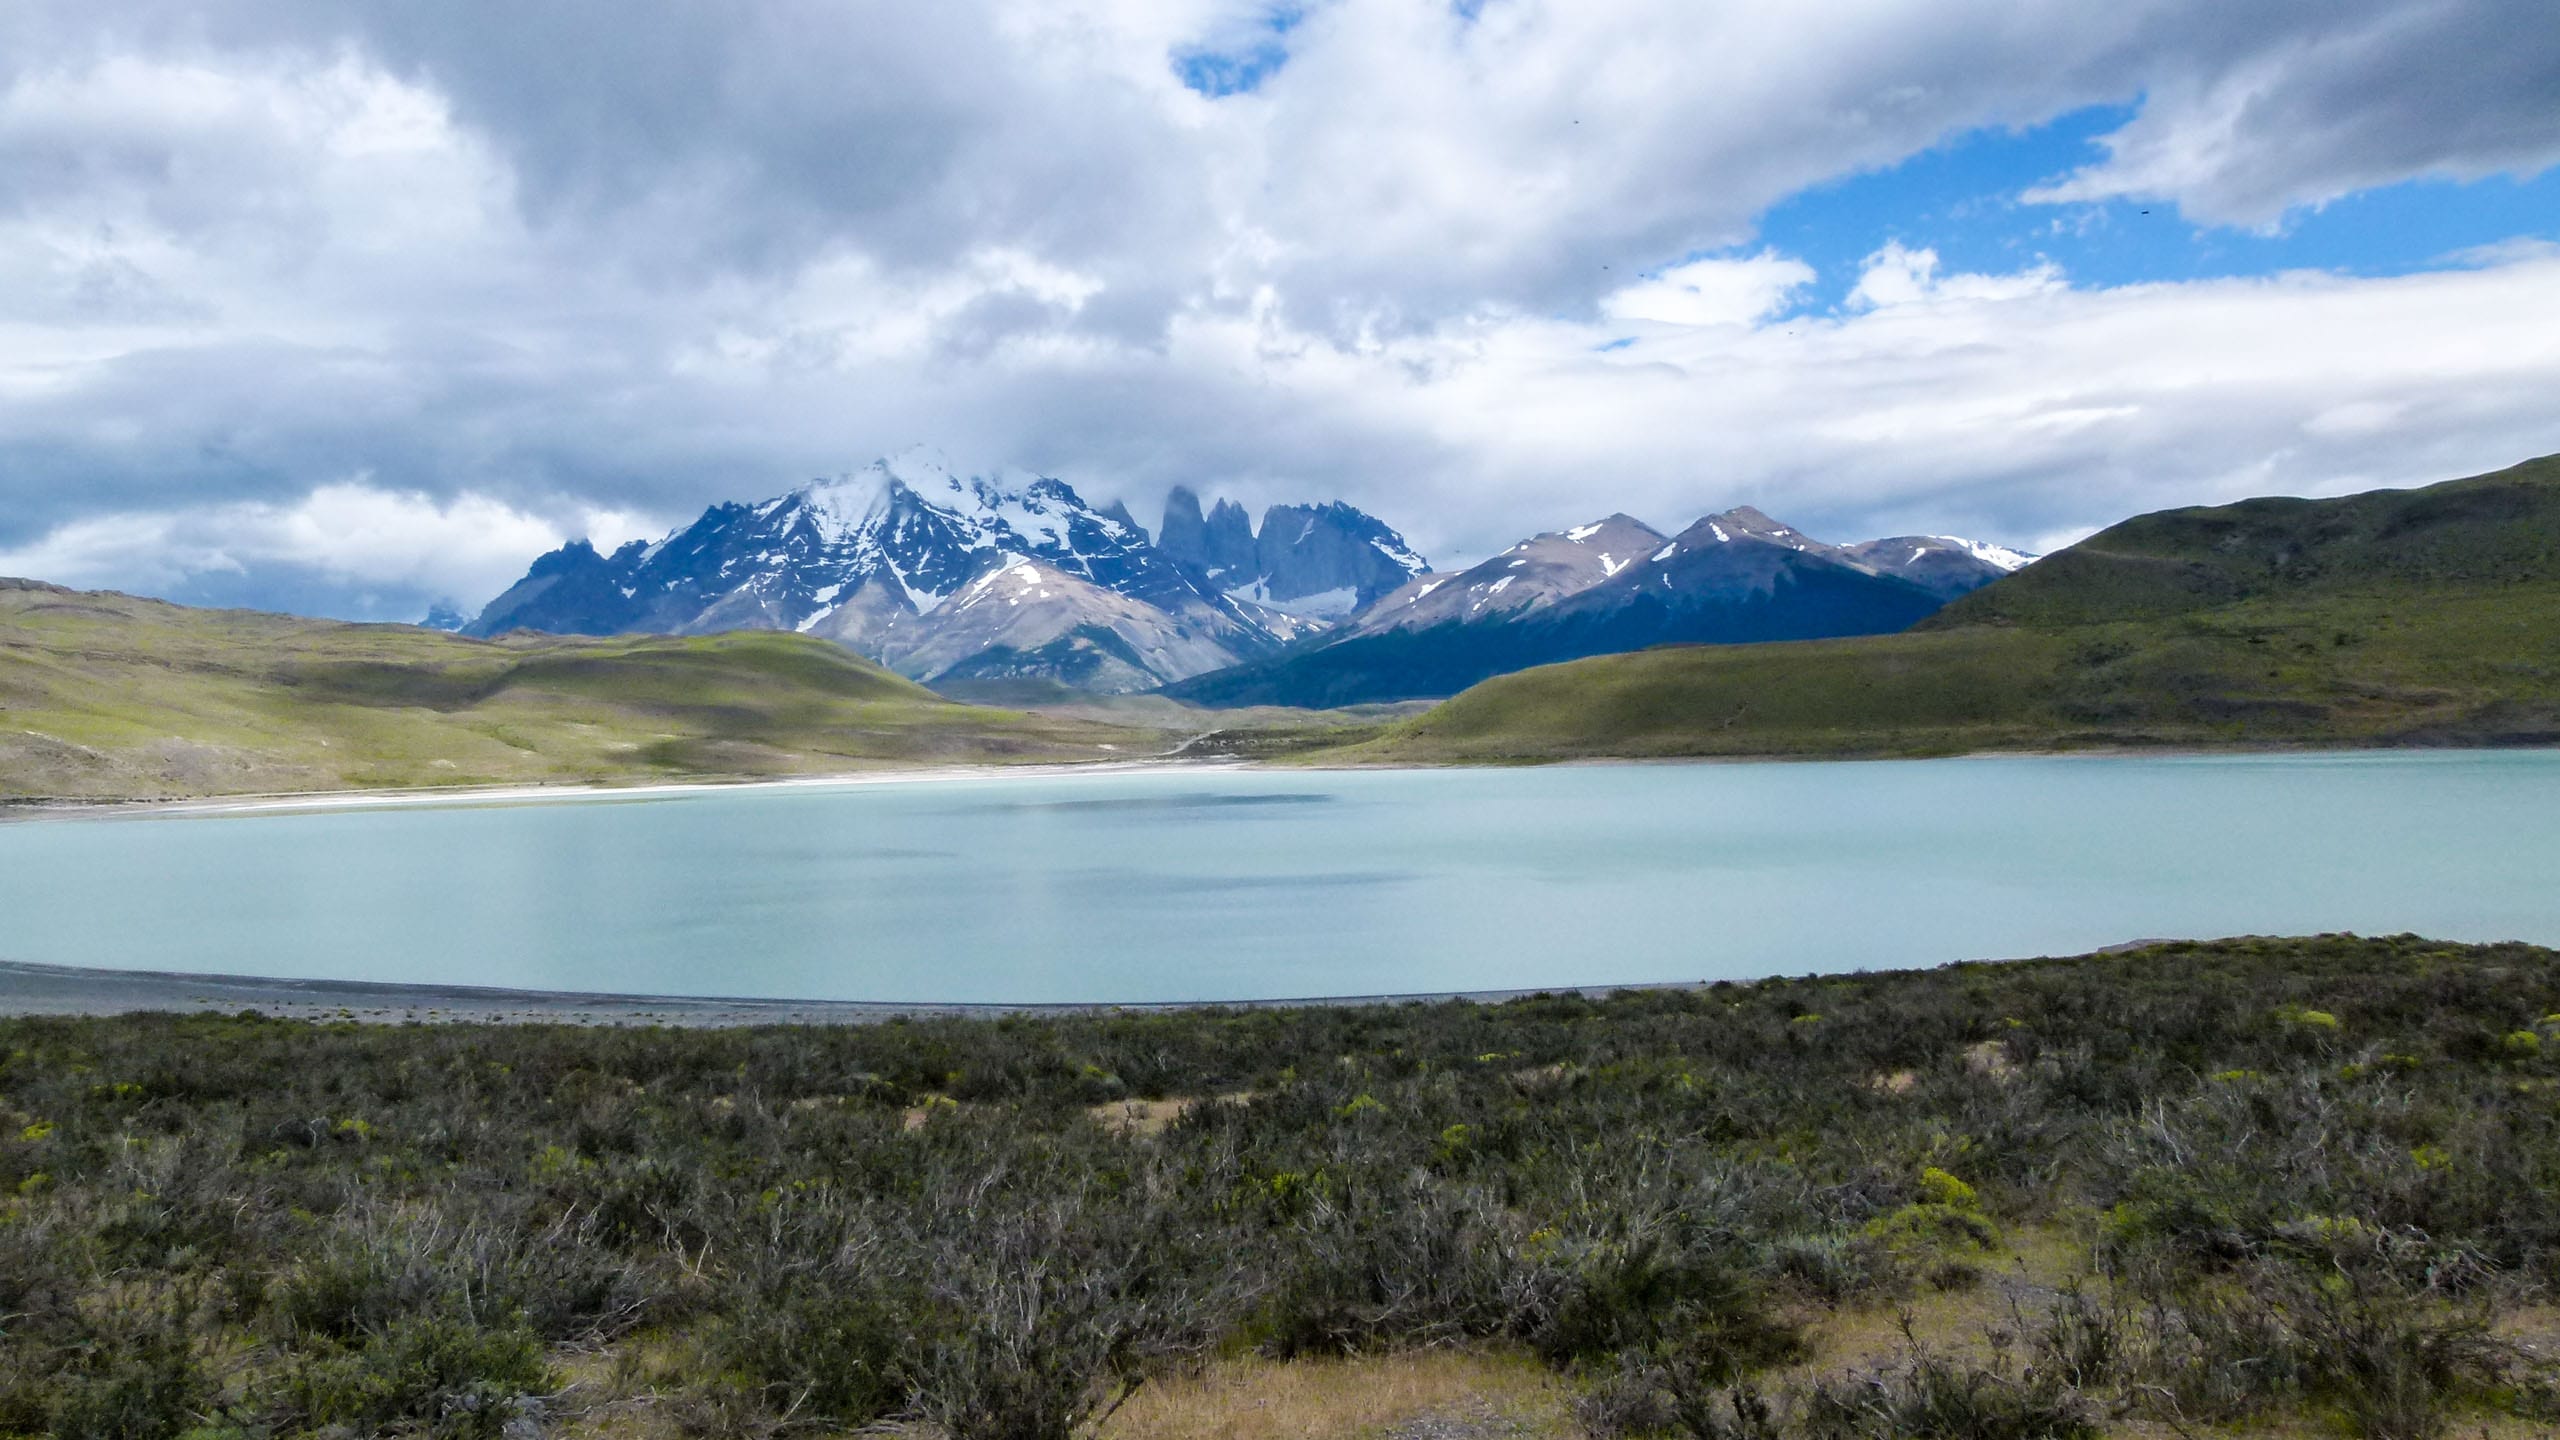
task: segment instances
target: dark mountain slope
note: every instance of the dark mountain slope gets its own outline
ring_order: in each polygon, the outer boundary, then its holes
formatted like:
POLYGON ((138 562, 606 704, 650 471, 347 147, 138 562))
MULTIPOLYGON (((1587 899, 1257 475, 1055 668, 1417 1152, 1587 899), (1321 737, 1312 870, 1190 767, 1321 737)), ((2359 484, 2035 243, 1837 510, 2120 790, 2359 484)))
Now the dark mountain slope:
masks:
POLYGON ((1895 632, 1938 610, 1940 594, 1874 568, 1747 507, 1707 517, 1666 543, 1660 534, 1623 515, 1532 538, 1455 577, 1422 576, 1335 632, 1274 657, 1167 686, 1165 694, 1199 705, 1331 706, 1447 696, 1494 676, 1542 664, 1676 643, 1738 644, 1895 632))

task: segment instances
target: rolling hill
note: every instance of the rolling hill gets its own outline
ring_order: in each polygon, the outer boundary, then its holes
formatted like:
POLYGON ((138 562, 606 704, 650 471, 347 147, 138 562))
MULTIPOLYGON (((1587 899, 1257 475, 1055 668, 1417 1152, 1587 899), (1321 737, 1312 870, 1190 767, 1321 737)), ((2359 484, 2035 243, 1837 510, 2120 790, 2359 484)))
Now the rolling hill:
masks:
POLYGON ((1326 753, 1335 762, 1510 762, 1610 756, 1879 755, 2115 746, 2560 744, 2560 456, 2429 487, 2324 500, 2266 499, 2135 517, 1956 601, 1906 634, 1756 646, 1673 647, 1544 667, 1489 681, 1370 741, 1326 753))
POLYGON ((481 642, 412 626, 338 624, 249 611, 198 610, 131 597, 0 578, 0 800, 148 798, 381 787, 765 776, 932 763, 1094 760, 1156 749, 1155 733, 1082 719, 1031 715, 952 702, 822 639, 772 632, 592 639, 519 634, 481 642))

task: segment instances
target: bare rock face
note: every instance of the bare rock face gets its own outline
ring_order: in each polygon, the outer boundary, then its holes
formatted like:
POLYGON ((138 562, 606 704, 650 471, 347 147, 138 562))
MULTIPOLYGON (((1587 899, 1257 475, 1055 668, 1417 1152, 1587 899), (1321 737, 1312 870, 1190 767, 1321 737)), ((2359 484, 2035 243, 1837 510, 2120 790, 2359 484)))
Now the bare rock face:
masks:
POLYGON ((461 633, 483 637, 521 628, 562 634, 605 635, 647 628, 638 623, 640 609, 622 583, 646 547, 634 543, 609 557, 600 555, 586 539, 578 539, 536 559, 526 576, 490 603, 461 633))
POLYGON ((1274 506, 1266 511, 1254 548, 1256 582, 1251 598, 1317 615, 1346 615, 1366 608, 1428 567, 1401 536, 1379 520, 1345 503, 1274 506))
POLYGON ((1158 550, 1175 563, 1195 569, 1205 569, 1207 549, 1205 521, 1198 496, 1187 487, 1177 485, 1169 492, 1156 540, 1158 550))
POLYGON ((1120 510, 1094 508, 1062 481, 1037 476, 963 477, 931 453, 916 450, 757 504, 723 504, 654 544, 633 543, 605 557, 581 540, 545 556, 467 628, 475 636, 524 627, 561 633, 703 633, 740 628, 798 630, 834 640, 916 679, 934 680, 997 650, 1012 670, 1103 691, 1143 689, 1264 654, 1306 632, 1299 619, 1268 615, 1231 598, 1170 557, 1120 510))
POLYGON ((1454 575, 1420 574, 1364 612, 1345 631, 1346 635, 1424 629, 1435 625, 1517 617, 1552 606, 1616 576, 1662 546, 1666 538, 1651 527, 1622 513, 1596 521, 1531 537, 1472 568, 1454 575))
POLYGON ((1203 627, 1173 621, 1167 612, 1043 561, 1010 558, 1002 567, 988 570, 927 615, 895 616, 871 629, 872 643, 890 668, 930 679, 1051 679, 1083 689, 1114 693, 1154 688, 1168 676, 1189 675, 1231 664, 1234 650, 1203 627))
POLYGON ((1254 573, 1255 546, 1251 520, 1242 507, 1223 498, 1204 515, 1197 495, 1187 487, 1177 486, 1169 493, 1157 547, 1170 559, 1224 589, 1226 583, 1254 573))
POLYGON ((1212 579, 1232 579, 1252 572, 1256 559, 1255 537, 1250 517, 1242 506, 1223 498, 1209 510, 1206 522, 1206 538, 1203 562, 1212 579))
POLYGON ((1197 495, 1185 486, 1169 493, 1159 548, 1209 585, 1239 601, 1313 621, 1334 621, 1369 607, 1428 567, 1393 528, 1348 504, 1280 505, 1267 509, 1258 535, 1243 507, 1223 498, 1204 515, 1197 495))

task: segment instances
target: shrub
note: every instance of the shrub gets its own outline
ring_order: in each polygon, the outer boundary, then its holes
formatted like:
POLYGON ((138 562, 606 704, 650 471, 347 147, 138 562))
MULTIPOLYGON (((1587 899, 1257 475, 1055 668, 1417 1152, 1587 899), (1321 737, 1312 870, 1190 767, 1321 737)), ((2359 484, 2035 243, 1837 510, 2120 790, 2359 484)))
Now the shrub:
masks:
POLYGON ((1691 1440, 1780 1440, 1786 1431, 1777 1406, 1748 1383, 1719 1386, 1679 1367, 1630 1357, 1617 1369, 1576 1397, 1573 1410, 1584 1431, 1595 1440, 1618 1440, 1672 1434, 1689 1436, 1691 1440))
POLYGON ((2456 1309, 2362 1265, 2348 1265, 2317 1276, 2287 1274, 2275 1284, 2278 1299, 2302 1337, 2318 1391, 2333 1398, 2367 1440, 2424 1440, 2441 1432, 2451 1403, 2466 1389, 2494 1382, 2507 1349, 2493 1339, 2486 1317, 2480 1311, 2456 1309))
POLYGON ((1879 1291, 1894 1277, 1894 1259, 1881 1243, 1869 1236, 1822 1233, 1791 1235, 1769 1245, 1767 1268, 1777 1277, 1789 1282, 1810 1298, 1836 1305, 1879 1291))
POLYGON ((775 1292, 742 1299, 713 1342, 713 1351, 722 1364, 775 1402, 776 1411, 794 1411, 849 1427, 865 1426, 894 1412, 907 1398, 901 1355, 912 1328, 912 1311, 898 1303, 898 1294, 877 1277, 823 1272, 775 1292))
POLYGON ((2095 1440, 2100 1433, 2094 1406, 2049 1376, 2033 1372, 2020 1379, 1999 1369, 1962 1365, 1924 1353, 1899 1370, 1817 1384, 1807 1392, 1800 1413, 1802 1434, 1809 1440, 2095 1440))
POLYGON ((401 1422, 422 1422, 444 1440, 497 1440, 520 1409, 519 1398, 551 1387, 539 1339, 514 1325, 487 1326, 447 1317, 414 1317, 400 1320, 361 1343, 310 1361, 284 1379, 282 1398, 293 1414, 311 1426, 347 1425, 370 1431, 401 1422))
POLYGON ((187 1334, 182 1314, 166 1313, 137 1315, 127 1312, 111 1318, 111 1341, 56 1384, 47 1433, 65 1440, 162 1440, 187 1430, 214 1400, 214 1388, 187 1334))
POLYGON ((1978 1195, 1973 1187, 1945 1170, 1932 1166, 1921 1170, 1920 1187, 1924 1203, 1968 1210, 1978 1208, 1978 1195))

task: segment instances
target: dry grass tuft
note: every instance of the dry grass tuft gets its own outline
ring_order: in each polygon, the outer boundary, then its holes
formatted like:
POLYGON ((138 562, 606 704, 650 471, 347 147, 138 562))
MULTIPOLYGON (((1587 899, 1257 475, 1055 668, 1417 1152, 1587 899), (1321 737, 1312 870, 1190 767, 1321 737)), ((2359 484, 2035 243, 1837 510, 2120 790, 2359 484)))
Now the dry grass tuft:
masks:
POLYGON ((1196 1097, 1174 1097, 1115 1101, 1089 1107, 1089 1112, 1098 1123, 1121 1134, 1143 1136, 1159 1134, 1195 1106, 1205 1103, 1245 1103, 1255 1098, 1253 1091, 1237 1091, 1213 1097, 1213 1102, 1205 1102, 1196 1097))
POLYGON ((2015 1077, 2017 1070, 2005 1043, 1991 1038, 1966 1047, 1963 1053, 1965 1067, 1969 1073, 1981 1077, 2004 1082, 2015 1077))
POLYGON ((1195 1376, 1160 1381, 1141 1390, 1100 1431, 1103 1440, 1365 1440, 1394 1436, 1541 1440, 1579 1440, 1581 1433, 1570 1418, 1569 1394, 1563 1383, 1524 1356, 1436 1350, 1333 1360, 1274 1361, 1249 1359, 1220 1363, 1195 1376))

